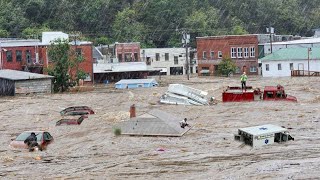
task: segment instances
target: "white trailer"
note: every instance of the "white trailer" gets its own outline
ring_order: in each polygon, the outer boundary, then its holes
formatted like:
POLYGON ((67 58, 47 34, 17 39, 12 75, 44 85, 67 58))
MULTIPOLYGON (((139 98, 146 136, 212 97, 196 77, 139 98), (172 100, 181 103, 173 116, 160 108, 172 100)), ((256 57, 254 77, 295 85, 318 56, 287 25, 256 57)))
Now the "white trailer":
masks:
POLYGON ((269 124, 264 125, 244 128, 242 128, 238 129, 238 133, 239 134, 235 135, 235 139, 243 142, 246 144, 250 145, 255 148, 270 144, 274 144, 272 143, 277 142, 279 143, 295 139, 291 137, 287 131, 287 129, 282 127, 270 124, 269 124))

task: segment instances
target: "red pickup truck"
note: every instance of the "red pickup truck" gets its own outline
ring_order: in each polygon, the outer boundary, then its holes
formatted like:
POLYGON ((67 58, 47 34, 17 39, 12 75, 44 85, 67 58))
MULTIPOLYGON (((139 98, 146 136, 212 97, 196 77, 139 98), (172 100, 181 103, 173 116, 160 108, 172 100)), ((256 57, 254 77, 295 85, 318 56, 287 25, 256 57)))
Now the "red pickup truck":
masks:
POLYGON ((265 86, 264 91, 261 91, 259 88, 253 89, 252 86, 248 86, 245 90, 240 87, 230 87, 228 86, 226 90, 223 91, 222 96, 222 101, 225 102, 233 102, 254 101, 262 100, 267 101, 288 101, 297 102, 297 98, 286 94, 283 86, 279 85, 275 86, 265 86))

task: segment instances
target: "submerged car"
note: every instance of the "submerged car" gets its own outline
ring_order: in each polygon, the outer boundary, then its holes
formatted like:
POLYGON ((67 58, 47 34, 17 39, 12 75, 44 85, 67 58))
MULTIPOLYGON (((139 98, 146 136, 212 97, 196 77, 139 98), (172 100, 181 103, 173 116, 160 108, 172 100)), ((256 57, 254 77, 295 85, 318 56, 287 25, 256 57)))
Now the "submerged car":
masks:
POLYGON ((89 116, 83 115, 79 117, 78 118, 74 116, 67 117, 63 117, 63 118, 56 122, 56 126, 65 125, 80 125, 85 118, 89 118, 87 117, 89 116))
POLYGON ((54 139, 49 132, 43 131, 26 131, 22 133, 21 134, 11 141, 10 146, 14 148, 27 149, 28 149, 28 147, 24 142, 31 134, 33 132, 36 134, 37 140, 38 143, 41 149, 41 150, 45 150, 49 144, 51 144, 54 140, 54 139))
POLYGON ((94 114, 94 112, 90 107, 86 106, 71 106, 73 107, 69 107, 61 111, 60 113, 62 116, 69 115, 85 115, 94 114))

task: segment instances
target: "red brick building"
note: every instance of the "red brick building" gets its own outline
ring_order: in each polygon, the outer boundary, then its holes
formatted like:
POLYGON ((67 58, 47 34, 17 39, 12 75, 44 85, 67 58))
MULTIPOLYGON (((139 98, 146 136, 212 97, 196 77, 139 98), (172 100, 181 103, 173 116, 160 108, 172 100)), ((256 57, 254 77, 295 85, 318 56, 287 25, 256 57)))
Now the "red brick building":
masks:
POLYGON ((115 43, 114 46, 116 57, 117 57, 119 62, 135 62, 140 61, 140 43, 115 43))
POLYGON ((221 36, 201 37, 197 37, 197 47, 198 69, 198 75, 214 75, 217 73, 218 65, 222 60, 224 58, 229 58, 233 60, 237 66, 236 74, 240 74, 244 71, 248 74, 254 75, 258 75, 258 39, 257 35, 231 35, 229 36, 221 36))
MULTIPOLYGON (((0 42, 0 69, 10 69, 15 70, 26 71, 43 74, 45 68, 47 68, 50 63, 47 53, 48 46, 51 44, 44 44, 37 40, 8 40, 2 39, 0 42)), ((88 76, 85 81, 89 83, 90 82, 92 83, 93 68, 92 57, 92 46, 91 42, 81 42, 75 46, 73 44, 72 48, 76 49, 77 53, 81 53, 85 60, 81 64, 80 62, 79 68, 86 72, 88 76)))

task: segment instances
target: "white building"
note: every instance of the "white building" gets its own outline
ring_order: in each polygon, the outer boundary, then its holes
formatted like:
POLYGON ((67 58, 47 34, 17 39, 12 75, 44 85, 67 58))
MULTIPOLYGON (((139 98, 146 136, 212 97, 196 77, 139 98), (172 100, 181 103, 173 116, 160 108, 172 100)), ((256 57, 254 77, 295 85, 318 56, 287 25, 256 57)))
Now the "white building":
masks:
POLYGON ((297 40, 282 42, 273 42, 272 45, 269 43, 259 44, 259 47, 263 47, 263 53, 265 56, 271 54, 271 45, 272 47, 272 53, 277 51, 278 50, 286 48, 307 48, 320 47, 320 38, 308 38, 306 39, 297 40))
MULTIPOLYGON (((142 61, 146 62, 147 65, 155 69, 161 69, 161 73, 167 75, 179 75, 186 74, 186 49, 184 48, 148 48, 146 49, 141 49, 141 56, 140 56, 142 61)), ((189 62, 190 71, 188 72, 191 74, 196 73, 196 61, 192 58, 197 56, 191 56, 191 58, 188 58, 189 62)), ((189 51, 187 52, 190 52, 190 48, 189 51)))
POLYGON ((295 70, 296 71, 298 70, 302 74, 307 75, 309 70, 311 75, 315 72, 320 72, 320 47, 314 48, 289 48, 281 49, 259 60, 262 64, 262 77, 278 77, 291 76, 291 72, 295 70))

